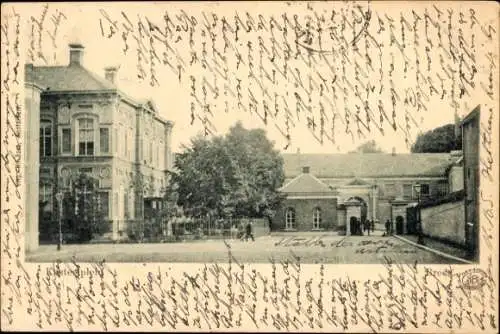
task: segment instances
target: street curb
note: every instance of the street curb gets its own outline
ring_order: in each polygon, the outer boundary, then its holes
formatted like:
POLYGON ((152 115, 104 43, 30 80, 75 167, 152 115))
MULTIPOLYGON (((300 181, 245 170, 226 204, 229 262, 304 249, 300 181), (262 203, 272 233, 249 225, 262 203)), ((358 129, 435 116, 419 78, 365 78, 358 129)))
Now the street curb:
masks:
POLYGON ((408 239, 397 235, 393 235, 393 237, 408 243, 412 245, 423 249, 434 253, 444 257, 468 264, 473 264, 475 263, 446 253, 433 249, 424 245, 421 245, 412 241, 408 239))

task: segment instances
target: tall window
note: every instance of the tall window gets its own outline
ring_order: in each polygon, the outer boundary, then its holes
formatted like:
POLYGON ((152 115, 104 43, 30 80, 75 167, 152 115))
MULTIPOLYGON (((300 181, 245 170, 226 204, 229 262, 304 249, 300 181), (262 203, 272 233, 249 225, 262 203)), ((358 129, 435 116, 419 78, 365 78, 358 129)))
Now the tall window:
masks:
POLYGON ((295 218, 296 220, 295 210, 292 208, 288 208, 286 211, 286 229, 293 229, 295 226, 295 218))
POLYGON ((89 118, 78 119, 79 139, 79 155, 83 155, 88 156, 94 155, 94 121, 89 118))
POLYGON ((319 208, 315 208, 313 212, 313 229, 319 229, 321 225, 321 209, 319 208))
POLYGON ((406 199, 410 199, 412 198, 413 186, 412 184, 404 184, 403 187, 403 197, 406 199))
POLYGON ((100 128, 100 152, 103 153, 109 153, 109 129, 107 128, 100 128))
POLYGON ((439 196, 443 196, 447 195, 449 191, 448 186, 448 182, 446 181, 440 181, 437 185, 437 195, 439 196))
POLYGON ((40 131, 40 156, 45 156, 43 157, 51 156, 52 154, 52 123, 49 121, 43 121, 41 122, 40 131))
POLYGON ((129 218, 129 203, 128 192, 125 192, 123 195, 123 199, 124 213, 124 217, 129 218))
POLYGON ((109 219, 109 193, 107 192, 100 192, 99 195, 99 202, 100 210, 106 219, 109 219))
POLYGON ((61 152, 64 153, 71 153, 72 149, 71 148, 71 129, 69 128, 63 128, 61 134, 61 152))
POLYGON ((428 197, 430 195, 430 191, 429 186, 428 184, 422 184, 421 187, 421 196, 424 197, 428 197))
POLYGON ((53 189, 52 185, 48 184, 42 184, 40 187, 39 197, 39 201, 43 203, 44 204, 44 208, 49 211, 52 211, 53 205, 53 189))

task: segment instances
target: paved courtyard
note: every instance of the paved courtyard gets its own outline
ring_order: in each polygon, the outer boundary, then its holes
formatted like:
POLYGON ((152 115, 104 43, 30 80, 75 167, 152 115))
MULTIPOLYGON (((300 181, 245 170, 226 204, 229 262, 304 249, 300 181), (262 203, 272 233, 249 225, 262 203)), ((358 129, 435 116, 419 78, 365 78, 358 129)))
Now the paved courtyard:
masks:
MULTIPOLYGON (((373 236, 344 236, 321 234, 302 234, 271 235, 259 237, 253 242, 247 242, 236 240, 226 240, 233 254, 238 261, 260 263, 268 262, 271 257, 278 261, 289 257, 291 252, 300 257, 302 263, 335 263, 344 264, 361 263, 372 264, 383 263, 386 256, 396 262, 403 263, 447 263, 460 263, 457 261, 418 247, 394 237, 373 236)), ((117 244, 103 244, 63 245, 61 251, 56 251, 56 245, 42 245, 37 251, 26 256, 27 262, 52 262, 58 260, 65 262, 70 260, 74 257, 77 262, 91 262, 104 260, 110 262, 227 262, 228 258, 227 246, 223 240, 202 240, 197 241, 173 243, 117 244)))

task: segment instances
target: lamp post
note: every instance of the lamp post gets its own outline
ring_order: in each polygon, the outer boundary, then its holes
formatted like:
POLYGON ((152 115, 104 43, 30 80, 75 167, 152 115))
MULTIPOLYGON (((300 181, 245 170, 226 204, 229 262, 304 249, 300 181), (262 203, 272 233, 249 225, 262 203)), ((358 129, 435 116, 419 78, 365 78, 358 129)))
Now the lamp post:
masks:
POLYGON ((421 217, 421 187, 420 183, 417 182, 414 187, 415 190, 417 194, 417 198, 418 204, 417 206, 418 210, 417 230, 418 236, 417 243, 422 245, 424 244, 423 233, 421 217))
POLYGON ((59 211, 59 219, 58 217, 59 223, 59 238, 57 246, 57 250, 59 251, 61 250, 62 240, 63 240, 62 233, 62 215, 63 211, 62 206, 63 194, 62 192, 58 192, 55 196, 57 201, 58 201, 59 211))

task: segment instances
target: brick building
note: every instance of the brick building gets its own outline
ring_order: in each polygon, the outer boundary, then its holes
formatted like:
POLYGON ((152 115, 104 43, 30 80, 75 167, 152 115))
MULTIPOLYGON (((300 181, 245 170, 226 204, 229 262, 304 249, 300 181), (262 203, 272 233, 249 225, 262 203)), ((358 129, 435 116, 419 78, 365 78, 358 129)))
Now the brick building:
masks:
POLYGON ((336 227, 337 213, 337 197, 334 189, 309 173, 309 167, 303 167, 302 173, 283 186, 280 191, 287 195, 285 201, 278 211, 275 223, 278 228, 288 231, 305 231, 309 230, 316 231, 323 231, 332 230, 336 227))
MULTIPOLYGON (((40 159, 39 191, 40 201, 47 203, 44 209, 55 213, 55 193, 67 191, 71 186, 71 179, 78 174, 83 173, 88 174, 99 181, 99 195, 101 206, 109 219, 111 230, 110 238, 115 240, 125 233, 129 220, 144 219, 144 203, 151 203, 147 199, 160 197, 167 180, 167 171, 172 167, 171 138, 173 123, 161 117, 153 101, 148 100, 140 101, 132 98, 119 89, 116 82, 117 68, 109 67, 104 69, 104 78, 92 73, 83 66, 84 48, 81 44, 69 44, 69 64, 65 66, 34 66, 28 63, 25 67, 26 82, 38 87, 42 87, 38 106, 35 92, 31 93, 27 90, 26 102, 29 115, 39 115, 39 133, 33 141, 39 140, 38 146, 40 159)), ((30 233, 37 234, 38 226, 30 226, 30 233)))
POLYGON ((408 233, 409 228, 405 209, 417 203, 417 196, 415 185, 419 182, 421 189, 421 199, 439 198, 448 194, 450 190, 457 191, 460 187, 457 183, 457 176, 449 174, 459 172, 460 163, 462 156, 460 151, 448 153, 396 154, 374 153, 326 154, 283 154, 285 174, 285 186, 280 190, 288 197, 276 215, 274 230, 313 230, 317 227, 315 220, 317 206, 321 210, 322 227, 326 230, 345 230, 349 234, 352 217, 362 220, 368 219, 378 222, 378 228, 382 228, 386 219, 393 222, 400 221, 398 228, 392 226, 397 233, 408 233))

